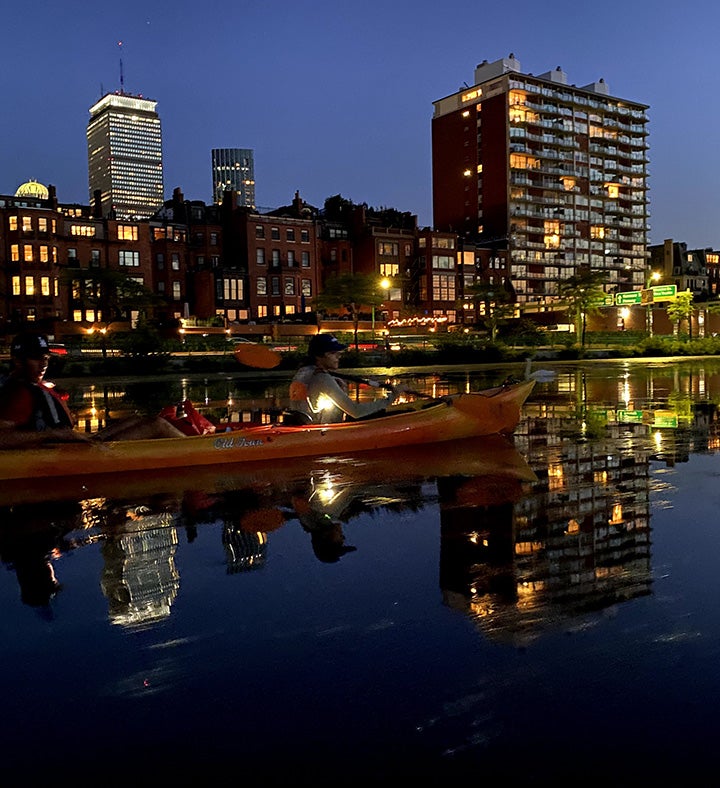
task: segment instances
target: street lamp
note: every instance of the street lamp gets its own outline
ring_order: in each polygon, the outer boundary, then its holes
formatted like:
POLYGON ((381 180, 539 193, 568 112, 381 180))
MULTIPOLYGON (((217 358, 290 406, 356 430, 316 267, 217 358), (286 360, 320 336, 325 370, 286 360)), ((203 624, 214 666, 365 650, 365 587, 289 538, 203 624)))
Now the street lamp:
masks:
MULTIPOLYGON (((371 325, 372 339, 375 340, 375 305, 373 302, 371 305, 371 325)), ((391 287, 391 283, 388 278, 384 277, 379 283, 379 287, 386 292, 391 287)))
MULTIPOLYGON (((652 305, 649 301, 646 308, 646 329, 649 336, 653 335, 652 305)), ((648 289, 662 278, 662 274, 657 271, 652 271, 649 275, 646 284, 646 289, 648 289)))

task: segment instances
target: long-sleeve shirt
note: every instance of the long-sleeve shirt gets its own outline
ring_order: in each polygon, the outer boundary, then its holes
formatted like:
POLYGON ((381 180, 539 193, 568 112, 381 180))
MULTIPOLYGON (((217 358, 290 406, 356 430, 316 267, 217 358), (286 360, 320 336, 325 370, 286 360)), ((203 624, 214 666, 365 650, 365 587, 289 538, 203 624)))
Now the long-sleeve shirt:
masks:
POLYGON ((344 382, 326 371, 312 365, 301 367, 296 374, 291 385, 290 392, 293 410, 303 413, 313 423, 330 423, 341 422, 346 415, 353 419, 362 418, 383 410, 391 404, 396 396, 392 393, 387 397, 365 402, 359 402, 349 397, 344 382))

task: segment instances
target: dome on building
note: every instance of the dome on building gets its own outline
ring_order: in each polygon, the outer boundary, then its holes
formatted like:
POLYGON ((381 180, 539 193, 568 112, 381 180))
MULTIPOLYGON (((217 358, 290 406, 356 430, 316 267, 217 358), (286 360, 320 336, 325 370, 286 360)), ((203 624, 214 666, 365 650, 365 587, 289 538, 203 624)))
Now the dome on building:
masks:
POLYGON ((40 199, 48 199, 49 195, 48 188, 35 180, 32 179, 18 187, 15 194, 15 197, 22 197, 40 199))

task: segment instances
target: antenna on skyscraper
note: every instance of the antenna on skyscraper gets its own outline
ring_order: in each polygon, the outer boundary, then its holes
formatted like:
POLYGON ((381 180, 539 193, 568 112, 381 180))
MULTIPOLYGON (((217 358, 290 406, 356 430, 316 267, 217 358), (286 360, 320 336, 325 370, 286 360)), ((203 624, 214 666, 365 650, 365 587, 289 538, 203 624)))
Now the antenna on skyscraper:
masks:
POLYGON ((118 44, 121 53, 119 65, 120 65, 120 91, 121 95, 124 95, 124 78, 123 73, 122 50, 122 41, 119 41, 118 44))

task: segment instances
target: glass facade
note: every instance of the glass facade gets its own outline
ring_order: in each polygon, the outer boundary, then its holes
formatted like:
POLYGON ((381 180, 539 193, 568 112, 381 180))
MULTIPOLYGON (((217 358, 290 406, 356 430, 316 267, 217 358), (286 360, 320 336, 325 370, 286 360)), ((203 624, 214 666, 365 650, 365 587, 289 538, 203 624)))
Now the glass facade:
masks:
POLYGON ((248 207, 255 208, 255 186, 253 149, 229 149, 212 149, 213 201, 221 205, 225 191, 234 191, 238 196, 238 205, 248 207))

